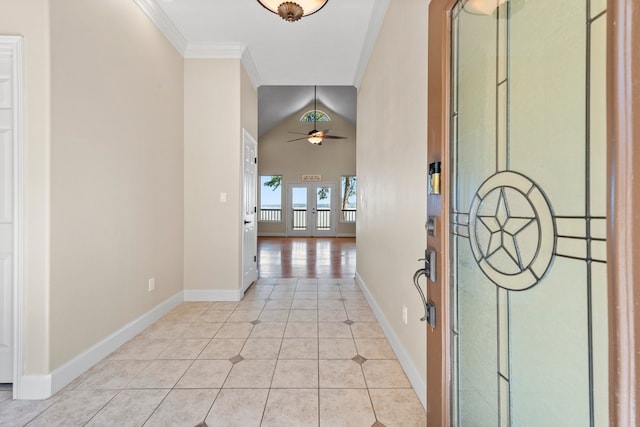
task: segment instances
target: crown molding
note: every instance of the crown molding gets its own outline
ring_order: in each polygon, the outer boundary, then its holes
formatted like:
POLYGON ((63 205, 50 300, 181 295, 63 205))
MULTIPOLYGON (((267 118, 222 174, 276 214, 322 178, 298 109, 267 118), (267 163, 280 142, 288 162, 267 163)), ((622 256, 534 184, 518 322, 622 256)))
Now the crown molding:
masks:
POLYGON ((155 0, 134 0, 139 7, 156 26, 174 47, 180 54, 184 56, 188 43, 186 39, 173 23, 157 4, 155 0))
POLYGON ((354 81, 354 87, 359 88, 361 84, 378 36, 383 23, 390 0, 376 0, 376 3, 373 9, 366 37, 363 46, 354 81))
POLYGON ((215 43, 213 42, 189 42, 185 51, 184 57, 190 59, 223 59, 227 58, 240 59, 255 89, 261 85, 261 80, 257 68, 247 47, 244 43, 228 42, 215 43))
POLYGON ((242 64, 243 64, 246 71, 253 85, 253 87, 257 89, 261 84, 261 79, 256 66, 251 56, 248 48, 246 48, 243 53, 241 57, 242 64))
POLYGON ((240 59, 246 49, 246 45, 242 43, 232 42, 189 42, 186 47, 184 54, 185 58, 217 59, 232 58, 240 59))

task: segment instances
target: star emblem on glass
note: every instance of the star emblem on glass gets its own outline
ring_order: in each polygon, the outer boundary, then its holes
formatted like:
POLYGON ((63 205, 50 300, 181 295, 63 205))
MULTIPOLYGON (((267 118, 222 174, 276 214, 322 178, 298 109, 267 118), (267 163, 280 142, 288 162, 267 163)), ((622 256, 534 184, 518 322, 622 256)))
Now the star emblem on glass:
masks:
POLYGON ((547 271, 553 258, 555 243, 555 224, 549 202, 537 185, 523 175, 509 171, 495 174, 484 182, 476 194, 471 205, 469 222, 471 247, 476 261, 484 274, 498 286, 512 290, 525 290, 537 284, 547 271))

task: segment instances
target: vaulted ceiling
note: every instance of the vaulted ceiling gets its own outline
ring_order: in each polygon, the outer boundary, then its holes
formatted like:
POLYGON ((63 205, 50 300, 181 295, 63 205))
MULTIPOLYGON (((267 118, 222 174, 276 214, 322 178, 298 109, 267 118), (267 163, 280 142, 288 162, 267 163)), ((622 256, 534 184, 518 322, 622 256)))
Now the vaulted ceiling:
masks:
POLYGON ((318 12, 291 24, 262 7, 256 0, 135 0, 185 58, 241 58, 259 92, 260 134, 269 129, 282 119, 306 105, 313 97, 312 87, 318 85, 318 100, 355 124, 355 87, 359 86, 388 4, 389 0, 331 0, 318 12))

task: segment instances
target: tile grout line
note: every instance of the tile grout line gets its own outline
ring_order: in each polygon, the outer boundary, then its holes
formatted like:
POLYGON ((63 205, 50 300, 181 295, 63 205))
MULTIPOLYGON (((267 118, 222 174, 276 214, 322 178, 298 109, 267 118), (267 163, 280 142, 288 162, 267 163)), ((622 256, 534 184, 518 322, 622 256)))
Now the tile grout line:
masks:
MULTIPOLYGON (((206 348, 212 344, 224 326, 236 323, 247 323, 245 322, 231 322, 230 318, 236 313, 248 310, 254 310, 254 308, 262 300, 262 307, 257 312, 258 319, 267 310, 267 305, 271 295, 278 286, 274 285, 269 292, 265 284, 265 289, 255 288, 258 292, 250 297, 253 297, 247 301, 251 301, 241 306, 238 303, 234 308, 230 310, 226 319, 221 322, 203 322, 202 317, 211 309, 217 309, 226 311, 227 307, 219 307, 209 303, 206 308, 202 309, 197 317, 192 317, 193 311, 188 309, 181 313, 175 315, 170 323, 183 323, 188 326, 175 336, 171 336, 165 348, 152 355, 152 359, 144 360, 144 367, 139 371, 121 388, 117 389, 113 389, 116 393, 94 413, 85 423, 89 423, 96 417, 119 396, 126 390, 162 390, 166 393, 160 401, 151 411, 144 422, 147 423, 160 409, 167 401, 169 395, 175 390, 178 383, 183 380, 189 371, 204 352, 206 348), (163 388, 127 388, 142 372, 155 361, 169 361, 172 360, 189 360, 188 366, 171 387, 163 388), (174 345, 179 340, 200 339, 207 338, 204 346, 194 355, 186 359, 159 359, 169 346, 174 345), (210 329, 201 329, 202 333, 200 334, 195 330, 186 337, 184 336, 188 330, 198 323, 218 323, 217 329, 213 332, 211 336, 204 336, 209 333, 210 329), (264 294, 263 291, 267 291, 269 295, 264 294)), ((313 322, 298 322, 303 325, 307 324, 310 328, 315 324, 316 331, 315 338, 317 342, 316 354, 317 358, 316 367, 317 365, 317 409, 318 425, 322 425, 322 398, 321 393, 322 389, 320 364, 321 360, 321 348, 320 344, 321 336, 334 339, 345 338, 349 339, 353 343, 356 355, 361 354, 353 326, 354 323, 349 324, 348 336, 342 332, 341 328, 330 328, 335 323, 335 318, 327 317, 326 313, 322 318, 326 320, 321 323, 320 308, 320 281, 315 280, 315 285, 316 303, 315 312, 316 316, 313 322), (324 333, 320 329, 321 324, 326 324, 329 328, 324 333), (332 329, 335 333, 330 334, 332 329)), ((290 325, 291 315, 295 301, 311 301, 304 298, 311 295, 297 294, 302 299, 296 300, 296 291, 303 292, 307 292, 311 290, 310 283, 297 279, 291 296, 282 301, 289 301, 289 307, 287 317, 284 322, 275 322, 276 323, 283 323, 284 328, 280 333, 276 334, 280 341, 278 350, 275 355, 273 370, 268 387, 260 420, 261 424, 265 421, 266 411, 273 386, 278 365, 281 359, 287 327, 290 325), (299 285, 304 285, 302 289, 298 289, 299 285)), ((363 322, 354 322, 365 324, 379 324, 359 312, 365 309, 360 302, 354 292, 355 291, 349 283, 345 283, 345 290, 338 281, 336 289, 341 297, 340 305, 344 311, 347 320, 352 320, 346 305, 348 305, 357 312, 354 315, 358 318, 363 318, 363 322), (345 297, 345 292, 349 298, 348 301, 345 297)), ((204 420, 210 415, 212 410, 224 389, 224 385, 228 380, 234 365, 232 365, 223 380, 208 408, 202 408, 205 413, 204 420)), ((368 379, 365 375, 363 364, 360 364, 360 370, 364 383, 364 387, 367 391, 373 417, 378 422, 378 414, 374 405, 368 379)), ((370 334, 366 328, 363 332, 365 335, 359 339, 364 341, 368 347, 368 342, 376 338, 375 341, 386 341, 378 336, 366 337, 370 334)), ((256 329, 256 325, 252 325, 249 329, 248 335, 244 338, 240 352, 245 349, 252 334, 256 329)), ((55 406, 59 402, 55 402, 40 412, 28 422, 32 422, 55 406)), ((330 310, 338 306, 331 302, 323 305, 325 311, 330 310)), ((374 355, 382 356, 386 356, 386 353, 379 353, 376 346, 371 347, 374 355)), ((294 353, 291 360, 301 361, 302 353, 294 353)), ((325 295, 323 301, 332 301, 338 294, 334 295, 325 295)), ((267 332, 264 337, 253 337, 254 339, 275 337, 272 332, 267 332)), ((279 304, 274 304, 273 310, 280 310, 284 303, 279 304)), ((349 390, 349 387, 329 387, 338 390, 349 390)), ((293 389, 308 389, 304 386, 298 386, 296 387, 286 387, 293 389)), ((324 286, 323 291, 330 292, 334 291, 324 286)), ((381 360, 398 360, 395 358, 390 359, 381 356, 381 360)), ((311 303, 299 310, 310 309, 311 303)), ((76 386, 76 387, 87 381, 89 376, 76 386)), ((292 339, 301 339, 301 337, 292 337, 292 339)), ((302 333, 303 336, 310 336, 306 333, 302 333)), ((265 324, 274 323, 274 322, 264 322, 265 324)), ((210 359, 213 360, 226 360, 224 359, 210 359)), ((155 332, 162 334, 161 330, 155 332)), ((104 361, 109 361, 108 356, 104 361)), ((206 389, 213 390, 212 388, 206 387, 206 389)), ((248 390, 257 388, 251 387, 248 390)), ((326 282, 322 286, 330 283, 326 282)), ((172 330, 177 330, 174 326, 172 330)), ((255 416, 259 415, 256 411, 255 416)), ((308 316, 302 316, 308 319, 308 316)), ((113 362, 119 362, 115 359, 113 362)))
MULTIPOLYGON (((176 389, 176 386, 182 379, 199 358, 207 347, 211 344, 214 338, 222 326, 218 328, 208 342, 196 356, 188 367, 176 382, 167 394, 162 400, 161 404, 165 401, 171 392, 176 389)), ((218 398, 221 392, 223 386, 231 371, 230 369, 220 387, 209 407, 209 408, 204 417, 203 422, 205 421, 215 402, 218 398)), ((149 416, 143 425, 144 426, 158 410, 161 406, 159 404, 155 409, 149 416)), ((212 305, 213 304, 209 304, 207 310, 203 311, 191 324, 193 326, 212 305)), ((226 319, 222 324, 223 326, 226 322, 226 319)))

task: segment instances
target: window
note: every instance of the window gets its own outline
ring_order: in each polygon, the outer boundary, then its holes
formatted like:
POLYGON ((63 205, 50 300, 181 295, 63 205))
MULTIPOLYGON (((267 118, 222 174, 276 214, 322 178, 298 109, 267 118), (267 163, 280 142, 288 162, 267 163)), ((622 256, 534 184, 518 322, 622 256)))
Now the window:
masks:
POLYGON ((356 222, 356 197, 357 183, 356 176, 351 175, 349 176, 342 176, 341 183, 341 210, 340 217, 342 222, 356 222))
POLYGON ((303 122, 327 122, 331 120, 328 115, 324 112, 319 110, 312 110, 307 112, 301 117, 300 121, 303 122))
POLYGON ((260 176, 260 210, 259 221, 266 222, 282 222, 282 175, 271 175, 269 176, 260 176))

